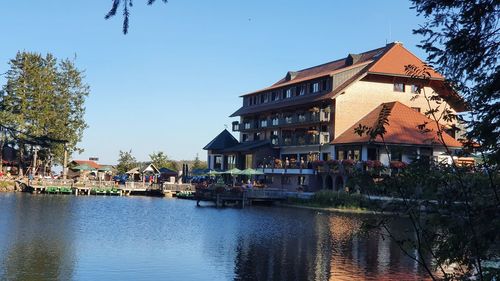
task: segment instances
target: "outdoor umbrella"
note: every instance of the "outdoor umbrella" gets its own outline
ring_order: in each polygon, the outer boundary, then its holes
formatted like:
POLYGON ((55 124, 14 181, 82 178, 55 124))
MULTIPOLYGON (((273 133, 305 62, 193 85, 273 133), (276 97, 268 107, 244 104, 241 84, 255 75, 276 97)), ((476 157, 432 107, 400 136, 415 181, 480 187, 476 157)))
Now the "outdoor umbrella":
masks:
POLYGON ((246 168, 248 169, 243 170, 238 174, 240 175, 244 175, 248 176, 259 175, 264 175, 264 173, 260 171, 250 168, 246 168))
POLYGON ((215 176, 220 174, 221 173, 214 170, 209 170, 207 173, 208 176, 215 176))
POLYGON ((228 174, 232 176, 233 182, 233 186, 234 186, 236 182, 236 178, 235 176, 239 175, 241 172, 242 171, 236 168, 232 168, 234 169, 231 169, 227 171, 223 172, 223 174, 228 174))
POLYGON ((233 169, 228 170, 224 172, 221 173, 223 174, 238 175, 241 173, 241 170, 237 168, 233 168, 233 169))

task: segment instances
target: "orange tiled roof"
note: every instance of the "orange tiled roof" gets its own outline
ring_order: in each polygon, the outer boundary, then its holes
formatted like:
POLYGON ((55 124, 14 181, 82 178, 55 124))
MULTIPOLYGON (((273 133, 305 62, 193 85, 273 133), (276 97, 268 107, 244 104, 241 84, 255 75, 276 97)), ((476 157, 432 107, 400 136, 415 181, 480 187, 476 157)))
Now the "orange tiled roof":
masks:
MULTIPOLYGON (((338 137, 332 141, 332 144, 369 143, 383 143, 382 137, 378 136, 373 140, 370 141, 370 137, 365 134, 361 136, 354 131, 360 124, 369 127, 374 127, 378 121, 382 110, 385 108, 388 112, 388 123, 384 127, 386 131, 384 138, 385 143, 390 144, 425 145, 441 145, 443 144, 437 134, 438 128, 435 122, 424 115, 399 102, 392 102, 388 103, 384 103, 380 105, 357 122, 338 137), (423 130, 418 127, 423 124, 427 124, 423 130)), ((449 135, 444 132, 443 138, 446 145, 450 147, 462 147, 462 144, 449 135)))
POLYGON ((78 164, 79 165, 85 164, 93 168, 98 169, 101 167, 99 164, 94 161, 88 160, 74 160, 71 162, 74 162, 78 164))
MULTIPOLYGON (((396 43, 387 50, 384 55, 374 62, 374 64, 368 69, 368 73, 385 74, 403 76, 408 76, 405 70, 405 66, 409 65, 413 65, 421 69, 425 68, 425 63, 412 53, 405 48, 400 43, 396 43)), ((444 80, 443 76, 432 69, 428 68, 431 80, 432 79, 444 80)))

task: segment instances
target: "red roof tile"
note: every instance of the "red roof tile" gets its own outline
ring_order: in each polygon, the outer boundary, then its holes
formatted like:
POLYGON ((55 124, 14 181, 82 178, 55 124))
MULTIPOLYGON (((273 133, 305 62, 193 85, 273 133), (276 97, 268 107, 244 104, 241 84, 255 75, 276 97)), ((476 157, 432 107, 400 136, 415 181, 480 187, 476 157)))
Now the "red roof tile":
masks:
POLYGON ((100 165, 97 163, 93 161, 89 160, 75 160, 71 161, 74 162, 78 164, 79 165, 85 164, 93 168, 98 169, 100 168, 100 165))
MULTIPOLYGON (((374 73, 407 76, 407 74, 405 71, 405 66, 410 65, 414 65, 419 69, 423 69, 426 64, 412 53, 405 48, 399 43, 395 43, 392 47, 388 49, 386 53, 377 60, 370 68, 367 72, 374 73)), ((433 70, 428 68, 429 73, 431 78, 440 80, 444 79, 442 75, 433 70)))
MULTIPOLYGON (((441 145, 443 144, 438 135, 438 128, 435 122, 424 115, 399 102, 391 102, 389 103, 383 103, 357 122, 338 137, 332 141, 332 144, 367 143, 379 143, 396 144, 419 145, 441 145), (374 127, 380 118, 382 110, 388 110, 388 123, 384 127, 386 131, 384 135, 384 140, 378 135, 374 140, 370 140, 370 136, 364 134, 361 136, 354 131, 360 124, 369 127, 374 127), (426 124, 424 128, 420 128, 421 124, 426 124)), ((444 132, 443 139, 447 146, 452 147, 462 147, 462 144, 449 135, 444 132)))

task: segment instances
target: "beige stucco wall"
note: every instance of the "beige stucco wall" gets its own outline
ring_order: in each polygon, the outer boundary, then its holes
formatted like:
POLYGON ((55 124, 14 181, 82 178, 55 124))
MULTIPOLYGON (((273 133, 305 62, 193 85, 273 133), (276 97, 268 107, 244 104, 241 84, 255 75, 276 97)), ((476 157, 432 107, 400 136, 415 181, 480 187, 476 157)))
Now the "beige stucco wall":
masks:
MULTIPOLYGON (((371 111, 384 102, 389 102, 398 101, 410 107, 420 107, 422 113, 428 110, 427 100, 421 95, 412 101, 412 97, 416 95, 411 92, 411 85, 405 85, 405 92, 394 92, 392 83, 388 83, 365 81, 357 81, 347 88, 344 93, 336 98, 335 113, 335 128, 334 137, 337 137, 371 111)), ((431 88, 425 87, 426 95, 430 95, 434 92, 431 88)), ((431 101, 432 108, 436 108, 437 104, 431 101)))

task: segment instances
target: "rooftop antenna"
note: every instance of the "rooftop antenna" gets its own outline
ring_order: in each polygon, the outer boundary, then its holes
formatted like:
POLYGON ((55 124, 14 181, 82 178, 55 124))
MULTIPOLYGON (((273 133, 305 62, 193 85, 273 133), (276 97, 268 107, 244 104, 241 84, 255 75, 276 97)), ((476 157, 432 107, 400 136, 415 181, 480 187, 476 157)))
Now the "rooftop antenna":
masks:
POLYGON ((393 24, 389 23, 389 42, 392 42, 392 25, 393 24))

